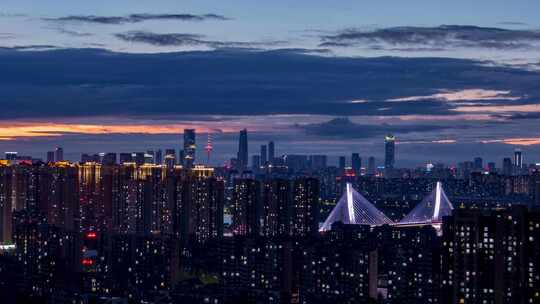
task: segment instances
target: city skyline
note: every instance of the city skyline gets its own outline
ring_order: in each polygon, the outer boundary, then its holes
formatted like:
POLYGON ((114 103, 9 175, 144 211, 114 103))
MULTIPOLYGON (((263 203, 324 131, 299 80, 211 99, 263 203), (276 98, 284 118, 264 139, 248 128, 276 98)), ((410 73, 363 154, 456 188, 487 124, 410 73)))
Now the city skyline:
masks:
POLYGON ((113 4, 100 1, 74 4, 64 0, 42 2, 7 0, 0 12, 0 63, 5 71, 0 81, 8 85, 1 88, 3 110, 0 114, 0 150, 14 150, 37 157, 57 145, 66 147, 66 158, 75 159, 79 153, 144 149, 170 146, 181 129, 190 128, 215 134, 216 156, 227 154, 219 163, 236 153, 234 136, 242 129, 249 128, 252 140, 278 139, 287 152, 312 154, 326 146, 332 156, 372 150, 380 155, 379 138, 387 133, 395 134, 401 141, 399 165, 412 166, 424 160, 451 162, 480 155, 495 160, 495 155, 506 155, 519 146, 536 162, 540 153, 540 138, 536 132, 540 110, 540 93, 537 84, 540 80, 540 26, 533 12, 540 9, 535 1, 521 0, 508 5, 502 1, 416 1, 409 5, 383 2, 367 5, 352 0, 330 5, 321 1, 297 2, 291 6, 280 1, 256 6, 246 1, 227 4, 214 1, 163 1, 152 3, 118 1, 113 4))

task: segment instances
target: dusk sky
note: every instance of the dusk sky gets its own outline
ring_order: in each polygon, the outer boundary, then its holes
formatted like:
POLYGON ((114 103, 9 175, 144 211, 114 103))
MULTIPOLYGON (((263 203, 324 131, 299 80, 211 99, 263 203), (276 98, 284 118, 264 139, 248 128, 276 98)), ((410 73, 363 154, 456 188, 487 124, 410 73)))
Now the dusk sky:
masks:
POLYGON ((0 10, 0 151, 14 151, 39 157, 58 145, 63 146, 67 157, 78 161, 81 153, 129 152, 180 147, 182 129, 197 128, 201 159, 207 132, 213 134, 215 151, 214 163, 221 163, 236 154, 239 129, 249 129, 250 152, 256 153, 260 144, 273 139, 279 153, 346 155, 357 151, 365 158, 374 154, 382 162, 383 138, 388 132, 398 136, 397 166, 414 166, 432 162, 454 163, 479 156, 499 164, 517 148, 523 149, 526 163, 540 162, 540 0, 417 1, 280 1, 133 1, 3 0, 0 10))

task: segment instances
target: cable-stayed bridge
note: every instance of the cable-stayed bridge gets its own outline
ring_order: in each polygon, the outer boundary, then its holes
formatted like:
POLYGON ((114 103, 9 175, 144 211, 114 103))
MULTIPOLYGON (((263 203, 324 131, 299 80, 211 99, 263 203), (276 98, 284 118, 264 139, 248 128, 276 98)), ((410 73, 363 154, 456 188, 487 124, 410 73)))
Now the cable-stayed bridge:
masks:
POLYGON ((386 224, 396 226, 420 226, 431 225, 437 229, 440 229, 443 217, 452 214, 453 207, 443 189, 441 182, 437 182, 435 189, 427 196, 408 214, 399 222, 394 222, 387 217, 348 183, 346 185, 346 190, 323 224, 320 229, 321 232, 331 230, 332 225, 336 222, 342 222, 345 224, 354 224, 376 226, 380 226, 386 224))

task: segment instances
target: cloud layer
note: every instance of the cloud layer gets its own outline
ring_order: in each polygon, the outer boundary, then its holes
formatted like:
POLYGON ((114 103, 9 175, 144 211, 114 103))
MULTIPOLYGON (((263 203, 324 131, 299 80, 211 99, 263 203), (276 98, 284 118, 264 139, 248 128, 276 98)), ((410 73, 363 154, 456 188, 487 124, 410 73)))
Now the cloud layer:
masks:
POLYGON ((47 21, 60 22, 76 22, 114 25, 130 23, 137 23, 154 20, 165 20, 188 21, 195 21, 218 20, 220 21, 229 20, 227 17, 216 14, 206 14, 202 15, 188 14, 153 14, 145 13, 143 14, 132 14, 125 16, 107 16, 85 15, 74 15, 55 18, 43 18, 47 21))
POLYGON ((377 49, 390 49, 394 48, 413 51, 424 50, 444 50, 458 47, 473 48, 510 49, 535 48, 540 45, 540 31, 530 30, 520 30, 460 25, 443 25, 436 27, 416 27, 412 26, 383 28, 370 31, 355 29, 349 29, 330 35, 322 35, 320 47, 365 47, 377 49))

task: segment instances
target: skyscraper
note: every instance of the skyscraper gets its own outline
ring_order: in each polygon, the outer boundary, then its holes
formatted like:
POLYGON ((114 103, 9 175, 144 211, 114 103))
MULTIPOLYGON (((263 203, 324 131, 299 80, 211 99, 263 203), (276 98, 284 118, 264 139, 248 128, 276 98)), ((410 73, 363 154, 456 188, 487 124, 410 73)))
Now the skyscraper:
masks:
POLYGON ((483 169, 483 159, 480 157, 476 157, 474 160, 474 169, 475 171, 479 171, 483 169))
POLYGON ((266 165, 267 161, 267 146, 265 145, 261 145, 260 150, 260 161, 262 166, 266 165))
POLYGON ((513 170, 512 169, 512 160, 509 158, 504 158, 503 161, 503 175, 511 175, 513 170))
POLYGON ((194 162, 195 162, 196 144, 196 136, 195 129, 185 129, 184 132, 184 150, 183 148, 184 153, 183 166, 189 169, 193 168, 194 162))
POLYGON ((53 151, 48 151, 47 154, 47 162, 50 163, 54 162, 55 160, 55 152, 53 151))
POLYGON ((272 141, 270 141, 268 145, 268 162, 269 164, 273 164, 275 157, 275 149, 274 142, 272 141))
POLYGON ((385 138, 385 169, 393 169, 395 164, 395 136, 391 135, 387 135, 385 138))
POLYGON ((520 169, 523 168, 523 158, 521 149, 516 149, 514 152, 514 165, 516 169, 520 169))
POLYGON ((361 171, 361 159, 358 153, 352 153, 351 160, 351 166, 356 175, 360 175, 361 171))
POLYGON ((62 147, 56 147, 55 152, 55 161, 62 161, 64 160, 63 149, 62 147))
POLYGON ((346 157, 344 156, 340 156, 339 159, 339 167, 340 171, 344 171, 346 164, 346 157))
POLYGON ((376 171, 375 157, 371 156, 368 160, 368 169, 367 171, 368 175, 372 176, 375 175, 376 171))
POLYGON ((239 166, 239 172, 240 170, 244 170, 247 168, 248 162, 248 146, 247 131, 248 130, 244 129, 240 131, 239 141, 239 145, 237 157, 239 166))

